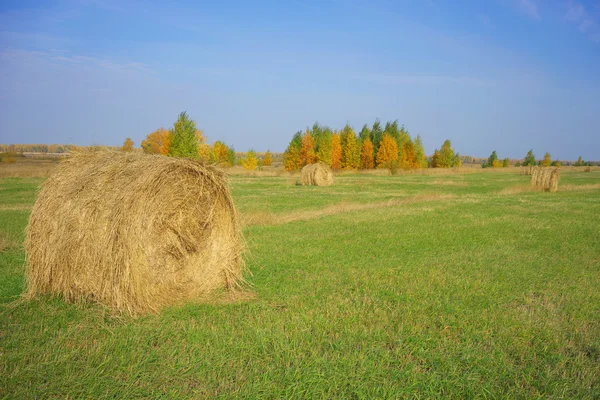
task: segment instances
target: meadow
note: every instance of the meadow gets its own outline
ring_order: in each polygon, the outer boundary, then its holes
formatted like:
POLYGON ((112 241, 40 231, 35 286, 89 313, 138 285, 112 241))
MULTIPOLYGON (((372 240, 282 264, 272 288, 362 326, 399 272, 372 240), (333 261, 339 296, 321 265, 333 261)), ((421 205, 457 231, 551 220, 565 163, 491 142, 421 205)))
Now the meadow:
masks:
POLYGON ((38 187, 49 173, 0 173, 0 398, 413 398, 600 398, 600 170, 563 169, 558 193, 531 191, 528 178, 512 168, 503 170, 447 170, 439 173, 399 175, 344 173, 329 187, 296 187, 297 176, 282 174, 231 175, 230 180, 233 196, 244 225, 251 297, 225 303, 190 304, 135 318, 114 315, 95 304, 67 304, 54 297, 25 302, 19 299, 24 287, 23 233, 38 187))

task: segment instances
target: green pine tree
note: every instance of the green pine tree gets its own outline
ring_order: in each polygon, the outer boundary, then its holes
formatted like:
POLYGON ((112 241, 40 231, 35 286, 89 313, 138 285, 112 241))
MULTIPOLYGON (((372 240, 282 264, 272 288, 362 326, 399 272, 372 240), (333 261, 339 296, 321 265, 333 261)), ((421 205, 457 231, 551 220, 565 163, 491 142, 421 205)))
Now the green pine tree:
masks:
POLYGON ((198 147, 199 143, 196 134, 196 123, 188 117, 187 112, 181 112, 178 118, 170 132, 169 136, 170 142, 169 150, 167 155, 175 157, 199 158, 198 147))
POLYGON ((535 166, 536 164, 535 155, 534 157, 533 150, 530 150, 527 154, 522 164, 524 166, 535 166))

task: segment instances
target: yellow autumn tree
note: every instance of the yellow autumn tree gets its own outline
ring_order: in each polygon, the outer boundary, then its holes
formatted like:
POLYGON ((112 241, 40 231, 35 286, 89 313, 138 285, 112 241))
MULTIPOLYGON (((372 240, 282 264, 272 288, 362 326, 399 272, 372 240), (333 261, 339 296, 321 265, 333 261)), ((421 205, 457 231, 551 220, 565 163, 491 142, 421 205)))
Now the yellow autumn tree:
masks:
POLYGON ((376 159, 378 168, 391 168, 393 163, 398 160, 398 148, 397 143, 389 134, 384 134, 383 138, 380 143, 376 159))
POLYGON ((355 169, 360 167, 360 148, 358 147, 358 143, 356 135, 352 129, 347 125, 343 132, 341 137, 342 145, 342 158, 341 162, 344 169, 355 169))
POLYGON ((247 155, 241 162, 242 165, 244 169, 249 170, 256 170, 258 165, 258 158, 256 157, 256 153, 254 150, 250 150, 247 155))
POLYGON ((198 129, 197 129, 195 133, 198 141, 198 153, 199 159, 205 161, 209 161, 210 157, 210 146, 206 143, 206 139, 202 131, 198 129))
POLYGON ((126 152, 132 152, 133 150, 134 143, 131 138, 127 137, 124 142, 123 147, 122 145, 121 151, 126 152))
POLYGON ((220 141, 216 141, 213 145, 212 150, 210 153, 210 157, 211 161, 218 163, 229 163, 229 149, 227 145, 220 141))
POLYGON ((545 153, 544 157, 541 163, 541 166, 544 167, 548 167, 550 166, 552 162, 550 153, 546 152, 548 153, 545 153))
POLYGON ((399 167, 404 170, 417 169, 420 167, 416 154, 415 150, 415 146, 412 140, 402 141, 402 148, 400 152, 399 167))
POLYGON ((298 148, 292 143, 288 147, 288 149, 284 153, 283 159, 284 163, 284 169, 290 172, 299 170, 301 168, 300 157, 300 152, 298 148))
POLYGON ((147 135, 146 139, 141 142, 141 146, 144 152, 150 154, 158 154, 165 155, 168 153, 170 141, 169 140, 169 131, 163 128, 161 128, 147 135))
POLYGON ((272 162, 272 155, 270 151, 271 150, 267 150, 263 158, 263 166, 271 166, 272 162))
POLYGON ((331 158, 332 162, 331 166, 333 170, 340 170, 342 167, 341 161, 342 155, 341 139, 338 133, 334 132, 332 136, 332 141, 331 158))
POLYGON ((315 148, 315 142, 311 132, 307 130, 302 137, 300 152, 300 158, 301 166, 304 166, 310 164, 316 163, 317 160, 315 148))
POLYGON ((374 169, 373 146, 371 141, 367 136, 363 141, 362 145, 361 160, 361 169, 374 169))

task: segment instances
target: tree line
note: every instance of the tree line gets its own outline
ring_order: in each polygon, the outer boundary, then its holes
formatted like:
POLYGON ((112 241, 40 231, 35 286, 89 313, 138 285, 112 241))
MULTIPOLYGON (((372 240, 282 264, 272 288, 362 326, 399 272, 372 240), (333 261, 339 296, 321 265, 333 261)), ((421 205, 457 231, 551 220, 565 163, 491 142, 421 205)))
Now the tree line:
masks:
POLYGON ((73 145, 49 144, 0 144, 0 153, 24 153, 28 152, 35 153, 68 153, 78 146, 73 145))
MULTIPOLYGON (((206 143, 206 139, 202 131, 196 127, 196 122, 189 117, 186 112, 181 112, 172 128, 168 130, 161 128, 149 134, 141 143, 141 147, 144 152, 150 154, 159 154, 168 156, 192 158, 225 166, 232 166, 239 162, 245 169, 253 170, 263 165, 267 166, 271 165, 273 156, 269 149, 260 160, 255 151, 251 150, 242 159, 236 159, 236 153, 233 147, 218 140, 211 146, 206 143)), ((134 151, 134 144, 131 138, 126 138, 121 151, 134 151)))
POLYGON ((295 133, 284 153, 284 168, 288 171, 296 171, 309 164, 320 162, 327 164, 334 170, 343 170, 385 168, 392 170, 399 169, 407 170, 431 167, 448 168, 462 165, 461 157, 452 148, 450 141, 446 140, 440 149, 436 149, 432 157, 428 159, 425 155, 421 138, 418 134, 414 140, 404 126, 399 126, 398 121, 387 122, 383 127, 380 121, 376 120, 370 128, 366 123, 358 134, 348 123, 340 130, 333 130, 326 126, 322 126, 316 123, 310 128, 295 133))
MULTIPOLYGON (((552 166, 557 167, 562 167, 563 162, 556 160, 552 160, 550 152, 546 152, 543 159, 537 160, 533 152, 533 149, 530 149, 522 161, 518 161, 513 165, 516 167, 539 166, 544 167, 548 167, 552 166)), ((510 167, 510 161, 507 157, 500 162, 495 149, 486 161, 485 161, 480 165, 484 168, 491 168, 510 167)), ((600 165, 600 163, 588 162, 584 161, 580 155, 576 162, 572 163, 567 160, 566 165, 581 166, 587 166, 600 165)))
MULTIPOLYGON (((299 131, 294 134, 283 155, 284 168, 288 171, 296 171, 308 164, 322 162, 330 166, 334 171, 347 170, 381 168, 406 170, 422 168, 448 168, 462 165, 462 160, 477 162, 471 157, 462 157, 452 149, 451 143, 448 139, 430 157, 426 157, 420 136, 412 137, 404 126, 399 126, 398 121, 387 122, 383 125, 377 119, 370 128, 366 123, 357 134, 348 123, 341 130, 333 130, 317 123, 303 131, 299 131)), ((211 146, 207 144, 205 136, 186 112, 181 112, 170 130, 161 128, 147 135, 141 144, 141 150, 146 153, 178 157, 189 157, 224 166, 232 166, 238 164, 249 170, 272 165, 273 155, 269 150, 260 158, 254 150, 249 151, 242 157, 237 157, 234 148, 218 140, 211 146)), ((39 153, 67 153, 80 147, 75 145, 45 144, 0 144, 0 152, 8 156, 26 152, 39 153)), ((543 159, 537 161, 531 149, 522 161, 517 161, 514 166, 561 166, 563 162, 556 160, 552 161, 549 153, 545 154, 543 159)), ((500 160, 495 149, 488 159, 481 164, 483 168, 509 167, 511 161, 507 158, 500 160)), ((600 165, 600 163, 585 161, 580 156, 573 165, 569 160, 563 163, 567 165, 582 166, 600 165)), ((134 151, 134 141, 128 137, 121 148, 122 151, 134 151)))

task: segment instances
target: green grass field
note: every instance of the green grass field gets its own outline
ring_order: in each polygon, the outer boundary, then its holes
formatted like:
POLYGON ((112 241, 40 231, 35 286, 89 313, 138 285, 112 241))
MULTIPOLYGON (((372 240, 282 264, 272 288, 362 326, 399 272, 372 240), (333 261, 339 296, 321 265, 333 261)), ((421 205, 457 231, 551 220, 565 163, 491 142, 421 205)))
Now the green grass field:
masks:
POLYGON ((527 191, 528 178, 513 171, 463 174, 390 176, 342 175, 333 187, 296 187, 290 177, 231 177, 232 193, 244 222, 248 248, 247 263, 255 299, 231 304, 192 304, 133 319, 112 315, 97 305, 72 305, 51 297, 29 302, 17 301, 24 288, 23 233, 41 178, 0 178, 0 240, 4 248, 0 256, 0 398, 196 398, 200 397, 285 398, 600 398, 600 172, 563 171, 559 193, 527 191))

